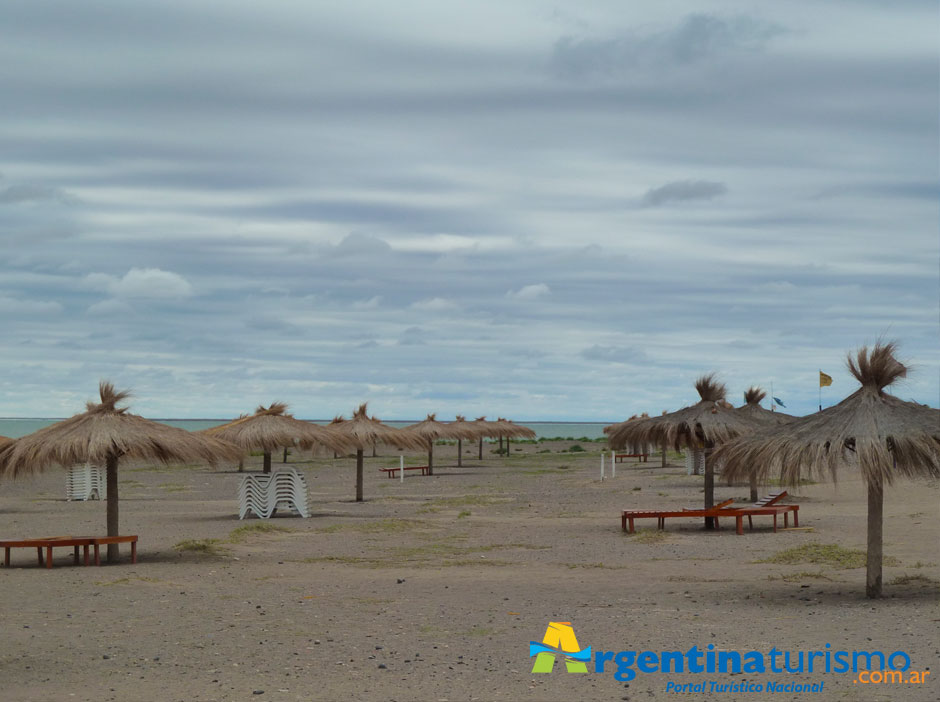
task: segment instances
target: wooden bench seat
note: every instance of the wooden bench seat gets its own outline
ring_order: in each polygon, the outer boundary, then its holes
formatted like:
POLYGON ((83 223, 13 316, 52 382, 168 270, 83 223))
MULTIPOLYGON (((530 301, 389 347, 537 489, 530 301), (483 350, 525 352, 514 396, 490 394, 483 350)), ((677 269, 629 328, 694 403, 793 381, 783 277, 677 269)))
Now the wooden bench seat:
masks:
MULTIPOLYGON (((423 466, 405 466, 403 471, 416 470, 420 470, 422 475, 428 475, 428 465, 423 466)), ((396 476, 400 469, 399 467, 393 467, 391 468, 380 468, 379 470, 386 473, 389 478, 392 478, 396 476)))
POLYGON ((773 529, 776 534, 778 523, 778 515, 783 515, 785 528, 789 526, 789 516, 792 512, 795 527, 799 525, 798 515, 799 505, 794 504, 782 505, 776 504, 768 506, 757 507, 749 506, 736 508, 727 506, 733 501, 728 500, 709 509, 657 510, 623 510, 622 515, 622 530, 634 533, 634 520, 644 518, 657 518, 657 528, 665 529, 665 519, 678 517, 697 518, 709 517, 714 518, 716 528, 719 528, 719 519, 735 519, 736 531, 738 535, 743 535, 743 519, 747 516, 749 528, 753 530, 752 516, 773 516, 773 529))
POLYGON ((0 547, 4 548, 4 565, 9 568, 10 564, 11 548, 36 548, 38 564, 48 569, 52 568, 53 547, 73 546, 74 564, 79 565, 79 547, 83 547, 84 565, 89 565, 89 548, 94 547, 94 559, 95 565, 100 566, 100 546, 115 543, 131 543, 131 562, 136 564, 136 549, 138 538, 137 534, 124 536, 106 536, 102 537, 80 536, 61 536, 26 539, 0 540, 0 547), (45 548, 45 560, 42 554, 45 548))
POLYGON ((624 458, 637 458, 639 462, 648 462, 649 453, 619 453, 615 455, 615 462, 619 462, 622 463, 624 458))

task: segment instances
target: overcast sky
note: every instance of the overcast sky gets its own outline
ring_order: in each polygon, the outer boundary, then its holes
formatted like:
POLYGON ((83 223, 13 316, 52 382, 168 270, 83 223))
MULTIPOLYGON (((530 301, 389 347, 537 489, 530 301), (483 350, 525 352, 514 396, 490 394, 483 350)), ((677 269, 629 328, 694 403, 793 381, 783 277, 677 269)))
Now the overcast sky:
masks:
POLYGON ((746 2, 501 1, 297 2, 0 2, 0 320, 0 416, 67 416, 82 409, 103 377, 134 390, 133 411, 154 417, 229 417, 281 399, 300 417, 329 418, 365 401, 385 419, 495 415, 534 420, 620 420, 634 413, 677 409, 698 399, 691 384, 703 372, 718 371, 736 405, 748 384, 763 384, 799 415, 816 409, 819 368, 834 376, 822 402, 833 405, 858 387, 843 366, 846 352, 883 337, 896 340, 916 371, 894 392, 936 407, 940 393, 938 202, 938 8, 935 0, 746 2))

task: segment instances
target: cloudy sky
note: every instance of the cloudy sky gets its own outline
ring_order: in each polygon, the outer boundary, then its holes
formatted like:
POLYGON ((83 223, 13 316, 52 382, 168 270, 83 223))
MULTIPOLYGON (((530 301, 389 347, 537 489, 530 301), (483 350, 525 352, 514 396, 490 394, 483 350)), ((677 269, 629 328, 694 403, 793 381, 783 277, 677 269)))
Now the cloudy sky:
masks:
POLYGON ((883 337, 897 339, 915 371, 896 394, 936 406, 940 393, 938 326, 938 9, 935 1, 662 2, 499 0, 367 2, 81 2, 4 2, 0 36, 0 416, 66 416, 80 410, 102 377, 135 391, 134 411, 156 417, 228 417, 282 399, 302 418, 333 417, 364 400, 382 418, 498 414, 519 419, 618 420, 637 412, 679 408, 697 399, 691 384, 701 372, 719 371, 735 404, 748 384, 763 384, 798 414, 815 409, 820 368, 836 381, 822 392, 824 405, 836 402, 857 387, 844 368, 845 352, 883 337))

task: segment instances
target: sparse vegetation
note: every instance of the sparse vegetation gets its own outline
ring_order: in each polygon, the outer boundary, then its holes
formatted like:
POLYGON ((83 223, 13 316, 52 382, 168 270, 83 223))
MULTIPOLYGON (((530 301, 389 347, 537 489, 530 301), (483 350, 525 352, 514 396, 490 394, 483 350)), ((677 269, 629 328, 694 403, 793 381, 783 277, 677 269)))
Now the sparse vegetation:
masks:
POLYGON ((246 542, 251 536, 262 534, 281 533, 286 533, 294 530, 267 522, 258 522, 244 525, 233 530, 229 535, 228 542, 234 544, 246 542))
MULTIPOLYGON (((863 550, 847 549, 836 544, 824 544, 816 542, 785 550, 758 562, 788 565, 792 564, 809 563, 827 565, 835 568, 844 569, 860 568, 866 566, 866 552, 863 550)), ((883 559, 883 564, 887 566, 899 565, 897 559, 886 555, 883 559)))
POLYGON ((627 535, 633 542, 641 544, 653 544, 662 542, 668 539, 668 535, 665 531, 657 529, 650 529, 648 530, 638 530, 631 534, 629 532, 627 535))
POLYGON ((181 541, 174 545, 173 549, 180 552, 184 552, 215 556, 220 556, 228 554, 228 550, 220 539, 209 538, 205 539, 189 539, 181 541))

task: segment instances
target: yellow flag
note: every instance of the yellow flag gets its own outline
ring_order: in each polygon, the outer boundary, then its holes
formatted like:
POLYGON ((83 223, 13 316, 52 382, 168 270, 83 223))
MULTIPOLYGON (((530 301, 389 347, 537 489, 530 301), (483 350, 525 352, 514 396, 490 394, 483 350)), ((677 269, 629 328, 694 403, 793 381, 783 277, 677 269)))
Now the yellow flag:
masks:
POLYGON ((823 387, 832 385, 832 378, 827 374, 820 371, 819 374, 819 386, 823 387))

